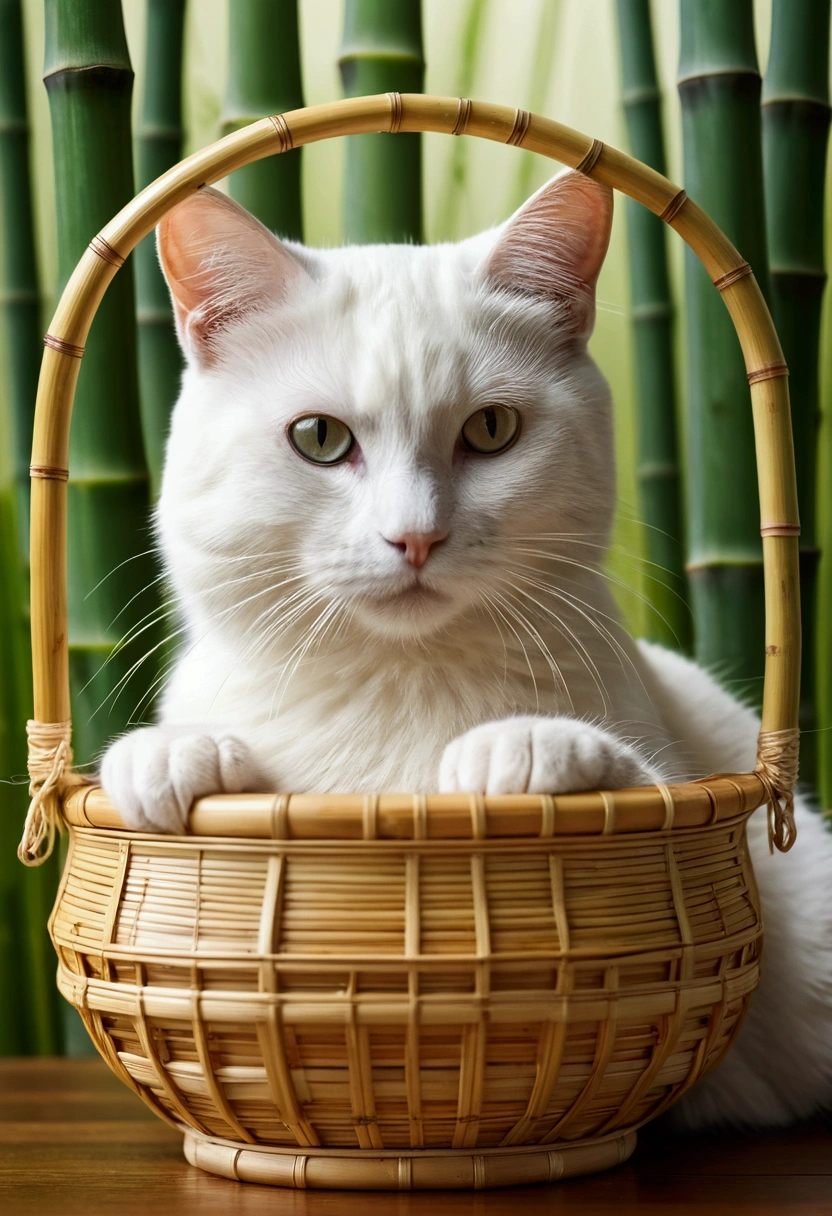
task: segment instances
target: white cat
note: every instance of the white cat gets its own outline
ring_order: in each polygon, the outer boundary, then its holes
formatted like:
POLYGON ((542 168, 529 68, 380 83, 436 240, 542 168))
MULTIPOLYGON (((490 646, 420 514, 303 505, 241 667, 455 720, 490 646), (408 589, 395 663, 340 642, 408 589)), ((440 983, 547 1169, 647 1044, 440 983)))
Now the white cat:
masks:
MULTIPOLYGON (((348 248, 323 252, 279 242, 238 206, 207 188, 180 204, 159 226, 159 248, 188 365, 172 425, 156 525, 186 629, 186 640, 163 699, 160 724, 117 739, 104 756, 100 779, 128 824, 137 829, 180 831, 193 798, 219 790, 567 792, 752 769, 759 722, 695 666, 676 655, 632 640, 620 624, 602 569, 615 500, 610 393, 586 346, 594 318, 594 290, 611 231, 612 192, 574 172, 554 178, 500 229, 454 246, 348 248)), ((768 855, 764 811, 753 816, 749 833, 768 926, 762 983, 733 1051, 678 1107, 685 1122, 781 1123, 832 1098, 832 840, 817 814, 797 802, 798 842, 789 857, 768 855)))

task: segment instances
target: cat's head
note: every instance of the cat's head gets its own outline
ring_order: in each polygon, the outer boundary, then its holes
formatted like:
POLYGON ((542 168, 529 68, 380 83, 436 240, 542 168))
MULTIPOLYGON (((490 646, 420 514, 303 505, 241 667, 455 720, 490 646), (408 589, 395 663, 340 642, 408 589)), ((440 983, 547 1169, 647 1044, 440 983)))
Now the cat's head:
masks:
POLYGON ((349 620, 385 637, 417 639, 510 600, 512 571, 538 569, 561 536, 578 533, 604 543, 615 497, 608 386, 585 349, 594 321, 595 284, 608 245, 613 199, 610 190, 570 171, 552 180, 500 228, 456 245, 352 247, 321 252, 277 240, 246 212, 215 191, 203 189, 170 212, 158 229, 160 257, 174 301, 177 329, 188 362, 169 443, 157 522, 172 576, 191 618, 276 641, 292 622, 313 617, 329 630, 349 620))

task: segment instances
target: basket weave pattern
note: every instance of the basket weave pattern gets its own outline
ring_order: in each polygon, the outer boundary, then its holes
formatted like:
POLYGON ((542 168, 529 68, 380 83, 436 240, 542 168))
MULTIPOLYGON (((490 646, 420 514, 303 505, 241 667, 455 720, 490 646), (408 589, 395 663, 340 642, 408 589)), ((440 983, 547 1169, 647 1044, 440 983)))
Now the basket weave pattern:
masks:
POLYGON ((577 838, 429 841, 171 841, 103 831, 77 832, 52 924, 63 994, 80 1009, 99 1050, 159 1113, 204 1135, 279 1146, 375 1149, 449 1147, 464 1149, 571 1141, 630 1129, 659 1111, 723 1055, 757 982, 761 923, 741 815, 705 829, 614 835, 603 841, 577 838))

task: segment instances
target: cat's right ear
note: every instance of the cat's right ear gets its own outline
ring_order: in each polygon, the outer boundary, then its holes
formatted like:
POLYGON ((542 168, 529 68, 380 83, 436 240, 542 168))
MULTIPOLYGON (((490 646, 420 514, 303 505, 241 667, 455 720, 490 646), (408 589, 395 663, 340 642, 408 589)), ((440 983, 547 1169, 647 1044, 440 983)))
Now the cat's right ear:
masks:
POLYGON ((172 297, 178 336, 187 358, 202 367, 210 366, 220 352, 223 333, 231 323, 283 300, 294 282, 307 274, 289 250, 247 211, 219 192, 205 186, 168 212, 157 227, 158 254, 172 297))

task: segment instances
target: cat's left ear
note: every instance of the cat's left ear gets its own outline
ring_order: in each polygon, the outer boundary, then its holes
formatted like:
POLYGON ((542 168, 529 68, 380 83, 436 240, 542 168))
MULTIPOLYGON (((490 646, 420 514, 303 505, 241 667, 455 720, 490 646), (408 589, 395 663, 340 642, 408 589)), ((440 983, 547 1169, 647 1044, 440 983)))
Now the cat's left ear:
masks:
POLYGON ((157 231, 158 255, 171 293, 178 337, 188 359, 205 368, 217 359, 223 347, 226 330, 235 322, 283 301, 299 281, 309 278, 297 258, 253 216, 235 202, 210 187, 203 187, 182 201, 162 218, 157 231))
POLYGON ((559 303, 564 306, 565 325, 576 338, 589 338, 594 323, 596 282, 609 244, 613 212, 613 191, 576 171, 567 170, 549 181, 503 225, 496 243, 481 264, 480 273, 488 282, 519 294, 559 303))

